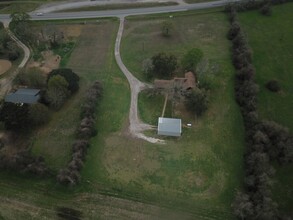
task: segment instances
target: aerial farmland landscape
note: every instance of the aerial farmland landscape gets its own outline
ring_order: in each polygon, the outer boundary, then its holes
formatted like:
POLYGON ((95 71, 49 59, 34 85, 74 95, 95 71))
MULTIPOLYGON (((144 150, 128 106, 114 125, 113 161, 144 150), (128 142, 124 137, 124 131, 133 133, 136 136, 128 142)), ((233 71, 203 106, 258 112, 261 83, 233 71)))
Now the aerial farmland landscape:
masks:
POLYGON ((34 0, 30 1, 0 1, 0 220, 29 219, 159 219, 165 220, 190 219, 293 219, 293 134, 293 63, 293 3, 289 0, 246 0, 242 1, 176 0, 160 1, 154 0, 87 0, 75 1, 34 0))

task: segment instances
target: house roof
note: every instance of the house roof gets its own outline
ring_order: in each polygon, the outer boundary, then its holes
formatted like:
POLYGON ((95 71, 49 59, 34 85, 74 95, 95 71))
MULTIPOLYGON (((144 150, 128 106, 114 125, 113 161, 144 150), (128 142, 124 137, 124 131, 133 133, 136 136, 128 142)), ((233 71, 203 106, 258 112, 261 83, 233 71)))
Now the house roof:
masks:
POLYGON ((181 136, 182 129, 181 126, 181 119, 169 118, 167 118, 159 117, 158 122, 158 133, 159 135, 176 136, 181 136))
POLYGON ((39 100, 40 96, 39 94, 40 90, 36 89, 18 89, 17 91, 13 93, 9 93, 9 94, 5 96, 5 102, 20 103, 33 104, 37 102, 39 100))

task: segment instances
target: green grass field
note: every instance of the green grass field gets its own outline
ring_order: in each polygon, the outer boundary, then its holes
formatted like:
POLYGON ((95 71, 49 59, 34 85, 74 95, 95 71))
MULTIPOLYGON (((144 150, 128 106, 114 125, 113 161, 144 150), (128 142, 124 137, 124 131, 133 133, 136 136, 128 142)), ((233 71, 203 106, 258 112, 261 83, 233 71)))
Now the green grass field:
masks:
MULTIPOLYGON (((209 109, 201 119, 191 119, 194 126, 190 129, 184 128, 182 137, 176 139, 167 137, 165 145, 155 145, 130 137, 127 130, 130 96, 128 83, 114 62, 114 39, 118 26, 117 22, 105 21, 95 25, 89 24, 84 26, 75 49, 72 53, 67 65, 81 76, 81 91, 69 101, 60 112, 56 113, 53 120, 36 134, 33 149, 35 154, 44 155, 49 165, 56 170, 61 167, 68 161, 75 128, 77 124, 82 95, 91 82, 97 79, 102 81, 105 89, 104 96, 98 111, 97 118, 98 135, 92 139, 85 166, 82 171, 82 182, 77 188, 67 190, 57 185, 52 178, 43 180, 31 179, 0 172, 0 197, 5 203, 0 202, 0 214, 7 219, 16 219, 46 217, 54 220, 56 206, 67 206, 83 211, 85 219, 99 218, 104 219, 118 218, 127 219, 233 219, 230 206, 236 189, 240 188, 243 177, 242 159, 244 143, 242 120, 238 107, 234 100, 234 71, 230 61, 229 42, 225 39, 229 25, 225 14, 217 13, 203 13, 185 16, 174 15, 174 34, 167 40, 159 34, 161 21, 170 18, 162 16, 149 18, 140 18, 137 22, 133 19, 126 21, 126 30, 122 40, 122 57, 127 67, 138 76, 142 60, 162 50, 181 56, 189 48, 198 47, 203 50, 209 69, 206 76, 200 76, 211 86, 209 109), (115 195, 129 200, 120 199, 101 195, 115 195), (144 54, 140 53, 142 42, 145 42, 144 54), (135 201, 144 201, 145 205, 135 201)), ((143 109, 159 103, 164 99, 148 100, 142 95, 140 107, 145 111, 146 118, 151 115, 143 109)), ((153 112, 161 112, 159 105, 153 112)), ((150 121, 157 120, 151 116, 150 121)))
MULTIPOLYGON (((293 64, 292 60, 293 54, 293 13, 293 2, 278 6, 274 6, 272 16, 267 17, 261 15, 256 11, 241 13, 239 15, 241 24, 247 34, 249 44, 253 51, 253 63, 256 69, 256 80, 260 87, 258 98, 258 109, 260 114, 263 119, 273 120, 287 127, 293 132, 293 116, 292 112, 293 104, 293 64), (272 79, 278 80, 282 88, 280 92, 276 93, 272 93, 265 88, 265 83, 272 79)), ((293 168, 292 164, 281 167, 277 166, 276 181, 274 187, 274 196, 280 205, 280 209, 289 212, 292 210, 293 198, 293 194, 292 190, 293 180, 292 174, 293 168)))

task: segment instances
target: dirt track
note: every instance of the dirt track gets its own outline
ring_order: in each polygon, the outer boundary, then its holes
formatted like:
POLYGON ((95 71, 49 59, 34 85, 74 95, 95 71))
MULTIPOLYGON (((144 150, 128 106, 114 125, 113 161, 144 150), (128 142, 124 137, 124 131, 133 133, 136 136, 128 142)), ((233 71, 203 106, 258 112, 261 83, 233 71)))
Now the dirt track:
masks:
POLYGON ((152 126, 141 122, 138 116, 137 105, 139 92, 146 88, 151 87, 150 86, 141 82, 131 74, 131 73, 126 67, 123 63, 120 54, 120 48, 121 40, 124 28, 124 17, 120 17, 120 24, 119 29, 117 35, 115 46, 115 55, 116 61, 119 67, 126 77, 130 85, 131 95, 131 99, 129 117, 129 121, 130 125, 129 128, 130 134, 134 137, 146 140, 147 141, 153 143, 163 143, 164 141, 156 138, 148 137, 142 133, 144 132, 142 131, 148 130, 156 128, 152 126))

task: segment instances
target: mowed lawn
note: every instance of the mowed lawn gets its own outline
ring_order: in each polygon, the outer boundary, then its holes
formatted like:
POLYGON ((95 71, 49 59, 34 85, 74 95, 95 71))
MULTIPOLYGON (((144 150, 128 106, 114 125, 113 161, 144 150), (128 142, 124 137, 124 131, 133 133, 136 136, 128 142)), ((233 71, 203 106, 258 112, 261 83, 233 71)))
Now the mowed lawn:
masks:
MULTIPOLYGON (((253 51, 253 63, 256 69, 256 80, 260 87, 258 98, 258 111, 263 119, 273 120, 289 128, 291 133, 293 132, 293 115, 292 111, 293 107, 293 31, 293 2, 278 6, 274 6, 272 16, 267 17, 261 15, 256 11, 248 12, 239 14, 241 24, 248 37, 249 44, 253 51), (266 82, 272 79, 278 80, 281 86, 281 91, 277 93, 272 93, 265 88, 266 82)), ((277 170, 274 187, 274 195, 280 206, 280 209, 290 212, 292 211, 293 197, 292 187, 293 185, 293 178, 292 173, 293 169, 292 165, 276 166, 277 170)))
MULTIPOLYGON (((171 52, 179 56, 192 47, 200 47, 209 61, 209 65, 214 68, 205 79, 212 85, 209 110, 202 119, 196 120, 192 118, 193 126, 190 130, 184 128, 182 137, 177 139, 167 139, 165 145, 153 144, 129 137, 127 132, 128 120, 126 115, 122 129, 115 129, 116 125, 113 118, 108 118, 108 113, 120 111, 122 107, 120 101, 114 108, 106 108, 107 100, 103 101, 100 111, 100 117, 98 125, 99 133, 92 141, 92 145, 99 146, 90 149, 86 166, 83 170, 84 186, 92 185, 99 189, 107 186, 107 191, 122 196, 189 211, 196 215, 196 219, 208 218, 215 219, 227 219, 232 218, 230 206, 236 189, 240 187, 242 180, 243 130, 242 119, 234 99, 233 88, 234 71, 230 61, 229 42, 225 38, 229 25, 225 14, 221 13, 211 13, 196 15, 180 16, 175 14, 173 20, 175 29, 171 39, 162 38, 160 31, 160 25, 168 16, 149 19, 145 18, 126 20, 126 28, 122 41, 122 58, 126 65, 132 71, 140 78, 143 79, 139 71, 143 60, 161 51, 171 52)), ((159 98, 151 105, 162 104, 163 98, 159 98)), ((144 106, 150 106, 147 102, 144 106)))

